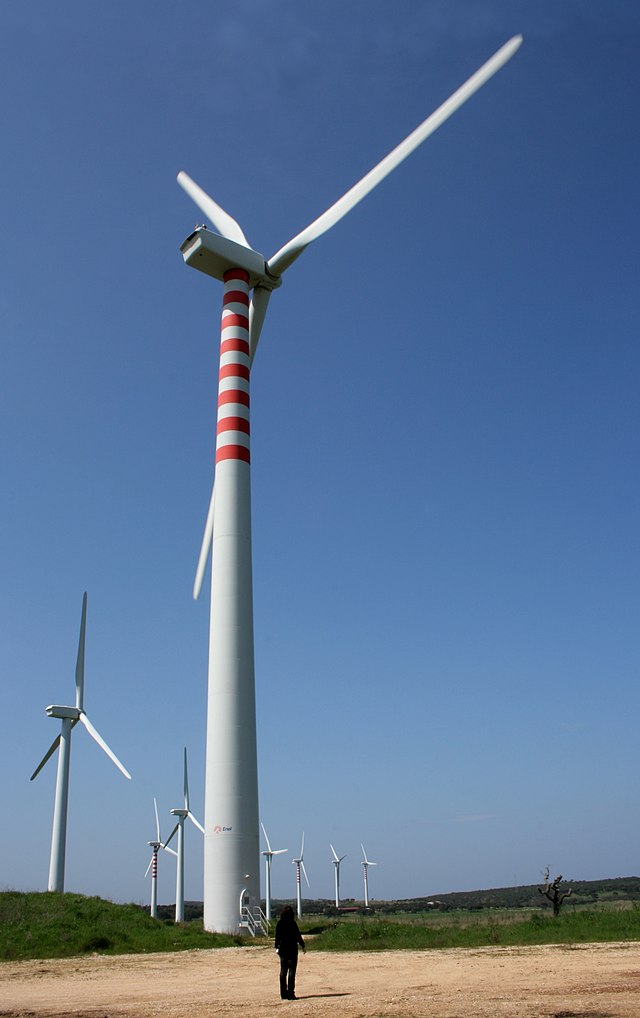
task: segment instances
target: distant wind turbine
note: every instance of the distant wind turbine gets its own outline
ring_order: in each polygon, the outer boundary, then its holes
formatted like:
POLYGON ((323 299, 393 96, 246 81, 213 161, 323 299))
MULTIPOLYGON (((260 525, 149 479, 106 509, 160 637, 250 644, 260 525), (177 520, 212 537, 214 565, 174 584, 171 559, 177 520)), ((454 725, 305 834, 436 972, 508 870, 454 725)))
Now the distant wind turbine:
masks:
POLYGON ((301 848, 299 857, 293 859, 292 864, 296 866, 296 886, 297 908, 297 914, 300 919, 302 916, 301 873, 303 873, 308 887, 310 886, 303 859, 304 851, 304 831, 302 837, 301 848))
POLYGON ((333 856, 333 864, 335 868, 335 902, 336 908, 340 908, 339 889, 339 881, 340 865, 342 861, 346 856, 346 854, 339 858, 332 844, 330 846, 333 856))
POLYGON ((158 853, 160 848, 177 857, 177 853, 173 849, 167 848, 162 841, 160 830, 160 825, 156 797, 153 798, 155 815, 157 837, 155 841, 149 841, 148 844, 152 849, 152 854, 149 864, 145 873, 145 879, 151 870, 151 885, 150 914, 152 918, 157 918, 157 888, 158 866, 158 853))
POLYGON ((64 888, 70 756, 72 730, 79 721, 91 736, 111 759, 128 780, 131 776, 90 722, 84 710, 84 678, 87 595, 86 591, 83 596, 80 633, 75 675, 76 693, 74 707, 51 705, 46 708, 47 715, 61 720, 61 730, 31 776, 31 781, 35 778, 55 751, 59 748, 49 875, 48 890, 62 893, 64 888))
MULTIPOLYGON (((250 453, 250 371, 272 292, 281 285, 283 274, 310 244, 334 226, 480 88, 514 55, 523 38, 516 36, 506 43, 439 107, 337 201, 268 259, 251 247, 239 223, 182 170, 177 181, 217 232, 200 225, 180 245, 185 263, 224 283, 219 372, 215 477, 196 574, 193 596, 198 597, 210 551, 212 556, 209 643, 207 742, 205 778, 204 922, 205 930, 237 932, 239 921, 238 900, 245 892, 255 903, 259 898, 259 838, 252 585, 250 453)), ((392 283, 391 254, 380 239, 379 250, 373 253, 372 268, 383 285, 392 283)), ((319 266, 324 290, 331 286, 331 268, 319 266)))
POLYGON ((368 886, 368 870, 369 866, 374 866, 378 864, 369 860, 368 859, 363 844, 361 843, 362 852, 364 857, 362 861, 364 880, 364 906, 369 907, 368 886))
POLYGON ((264 824, 261 823, 262 830, 267 844, 267 849, 261 853, 265 858, 265 910, 267 922, 271 920, 271 881, 270 877, 272 860, 275 855, 286 853, 289 849, 272 850, 264 824))
POLYGON ((183 786, 184 798, 184 807, 171 809, 170 813, 178 818, 178 821, 164 844, 165 849, 177 832, 178 837, 175 920, 175 922, 184 922, 184 822, 187 817, 204 835, 204 828, 190 810, 187 761, 187 749, 185 746, 184 751, 183 786))

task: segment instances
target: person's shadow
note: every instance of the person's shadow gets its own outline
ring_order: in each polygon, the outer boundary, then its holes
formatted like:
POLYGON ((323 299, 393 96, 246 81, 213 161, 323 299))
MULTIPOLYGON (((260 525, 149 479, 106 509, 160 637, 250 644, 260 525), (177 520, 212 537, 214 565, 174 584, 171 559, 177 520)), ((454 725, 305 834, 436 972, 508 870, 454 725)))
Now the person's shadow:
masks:
POLYGON ((347 996, 351 994, 347 992, 333 992, 331 993, 325 993, 309 994, 297 995, 297 999, 302 1000, 306 999, 329 998, 347 996))

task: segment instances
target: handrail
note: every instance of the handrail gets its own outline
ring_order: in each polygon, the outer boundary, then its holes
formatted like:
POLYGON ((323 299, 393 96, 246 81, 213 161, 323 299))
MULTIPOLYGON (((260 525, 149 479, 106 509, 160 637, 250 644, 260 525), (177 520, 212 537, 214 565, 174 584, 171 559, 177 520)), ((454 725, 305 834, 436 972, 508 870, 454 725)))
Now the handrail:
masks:
POLYGON ((263 911, 260 906, 256 906, 252 909, 247 906, 242 906, 240 912, 240 926, 247 929, 252 936, 261 935, 268 935, 269 931, 269 924, 263 911))

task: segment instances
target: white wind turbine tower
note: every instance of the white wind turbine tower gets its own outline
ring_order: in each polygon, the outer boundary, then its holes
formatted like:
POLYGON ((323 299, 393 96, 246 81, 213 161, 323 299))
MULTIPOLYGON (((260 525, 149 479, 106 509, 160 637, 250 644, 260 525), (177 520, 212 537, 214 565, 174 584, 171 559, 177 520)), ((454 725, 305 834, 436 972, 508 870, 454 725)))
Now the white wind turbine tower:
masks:
POLYGON ((272 860, 275 855, 286 853, 289 849, 272 850, 264 824, 261 823, 262 830, 267 844, 267 850, 262 852, 262 855, 265 856, 265 912, 267 921, 271 920, 271 881, 270 877, 272 860))
POLYGON ((172 849, 166 847, 161 838, 159 818, 156 797, 153 798, 156 823, 156 829, 157 837, 155 841, 149 841, 148 844, 152 849, 152 853, 150 861, 145 874, 145 878, 151 870, 150 917, 157 918, 157 888, 158 866, 158 853, 160 848, 177 857, 177 853, 172 849))
POLYGON ((304 851, 304 831, 302 837, 301 848, 299 857, 293 859, 292 864, 296 866, 296 888, 297 914, 298 918, 302 918, 302 906, 301 883, 301 872, 303 873, 308 887, 310 886, 303 859, 304 851))
POLYGON ((187 750, 185 746, 184 751, 183 785, 184 801, 184 807, 169 810, 171 814, 177 817, 178 821, 163 846, 166 848, 176 833, 178 834, 177 867, 175 917, 175 922, 184 922, 184 822, 187 817, 204 835, 204 828, 190 810, 189 797, 187 759, 187 750))
POLYGON ((346 854, 339 858, 333 846, 333 845, 329 844, 333 855, 333 863, 335 870, 335 902, 336 908, 340 908, 339 887, 339 881, 340 865, 342 861, 346 856, 346 854))
POLYGON ((364 880, 364 906, 369 908, 368 883, 368 870, 369 866, 374 866, 378 864, 369 860, 368 859, 363 844, 361 843, 362 852, 364 857, 362 861, 364 880))
POLYGON ((251 248, 239 224, 184 172, 178 173, 178 182, 219 233, 198 226, 181 246, 185 263, 224 283, 219 376, 215 478, 194 585, 194 596, 198 597, 210 548, 212 552, 205 794, 204 927, 208 930, 237 932, 240 920, 238 901, 248 895, 251 906, 259 902, 259 840, 253 630, 250 480, 250 370, 272 291, 281 285, 281 276, 309 244, 337 223, 512 57, 522 41, 518 35, 509 41, 413 132, 326 211, 268 260, 251 248))
POLYGON ((48 887, 48 891, 63 892, 64 886, 70 755, 72 730, 79 721, 92 737, 116 765, 127 779, 131 776, 88 719, 84 709, 84 677, 87 593, 83 595, 80 633, 75 675, 76 693, 74 707, 51 705, 46 708, 47 715, 61 720, 61 730, 31 776, 31 781, 35 778, 58 747, 59 750, 57 776, 55 794, 52 838, 48 887))

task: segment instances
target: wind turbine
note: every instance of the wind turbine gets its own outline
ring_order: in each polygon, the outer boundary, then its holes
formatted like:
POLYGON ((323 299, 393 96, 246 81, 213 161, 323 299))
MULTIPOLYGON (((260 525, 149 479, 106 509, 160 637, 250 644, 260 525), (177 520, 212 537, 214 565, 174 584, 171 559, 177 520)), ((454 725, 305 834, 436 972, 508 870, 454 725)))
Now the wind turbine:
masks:
POLYGON ((172 849, 166 847, 161 838, 159 818, 156 797, 153 798, 155 815, 157 837, 155 841, 149 841, 148 844, 152 849, 152 853, 150 861, 145 874, 145 879, 151 869, 151 885, 150 916, 154 918, 157 917, 157 888, 158 866, 158 852, 160 848, 177 857, 177 853, 172 849))
POLYGON ((49 875, 48 890, 62 893, 64 887, 70 756, 72 730, 79 721, 91 736, 111 759, 128 780, 131 776, 88 719, 84 709, 84 677, 87 595, 86 591, 83 596, 80 633, 75 675, 76 693, 74 707, 51 705, 46 708, 47 715, 61 720, 61 730, 31 776, 31 781, 35 778, 55 751, 59 748, 49 875))
POLYGON ((177 831, 178 837, 177 865, 175 922, 184 922, 184 821, 188 817, 195 826, 204 834, 204 829, 190 810, 189 799, 187 759, 187 750, 185 746, 184 751, 184 768, 183 777, 184 807, 169 810, 171 814, 177 817, 178 821, 163 846, 166 849, 177 831))
POLYGON ((364 878, 364 905, 367 909, 369 907, 368 886, 368 870, 369 866, 374 866, 378 864, 369 860, 368 859, 363 844, 361 843, 362 852, 364 857, 362 861, 364 878))
POLYGON ((271 884, 270 875, 273 856, 287 852, 289 849, 272 850, 264 824, 261 823, 262 830, 267 844, 267 850, 261 853, 265 858, 265 909, 267 922, 271 920, 271 884))
POLYGON ((333 864, 335 868, 335 902, 336 908, 340 908, 339 891, 339 881, 340 865, 342 861, 346 856, 346 854, 339 858, 333 846, 333 845, 329 844, 333 855, 333 864))
POLYGON ((281 284, 281 276, 309 244, 336 224, 509 60, 521 44, 521 36, 515 36, 480 68, 458 90, 333 205, 267 260, 250 246, 239 224, 182 170, 177 181, 218 232, 198 226, 180 246, 185 263, 224 283, 219 376, 215 477, 195 579, 194 597, 198 598, 210 549, 212 553, 205 792, 204 927, 210 931, 238 931, 238 899, 244 889, 254 902, 259 901, 259 846, 253 626, 250 497, 250 372, 271 293, 281 284))
POLYGON ((292 864, 296 866, 296 887, 297 909, 297 913, 298 919, 302 917, 301 877, 301 870, 304 875, 308 888, 310 886, 303 859, 304 849, 304 831, 302 837, 301 849, 299 857, 292 860, 292 864))

